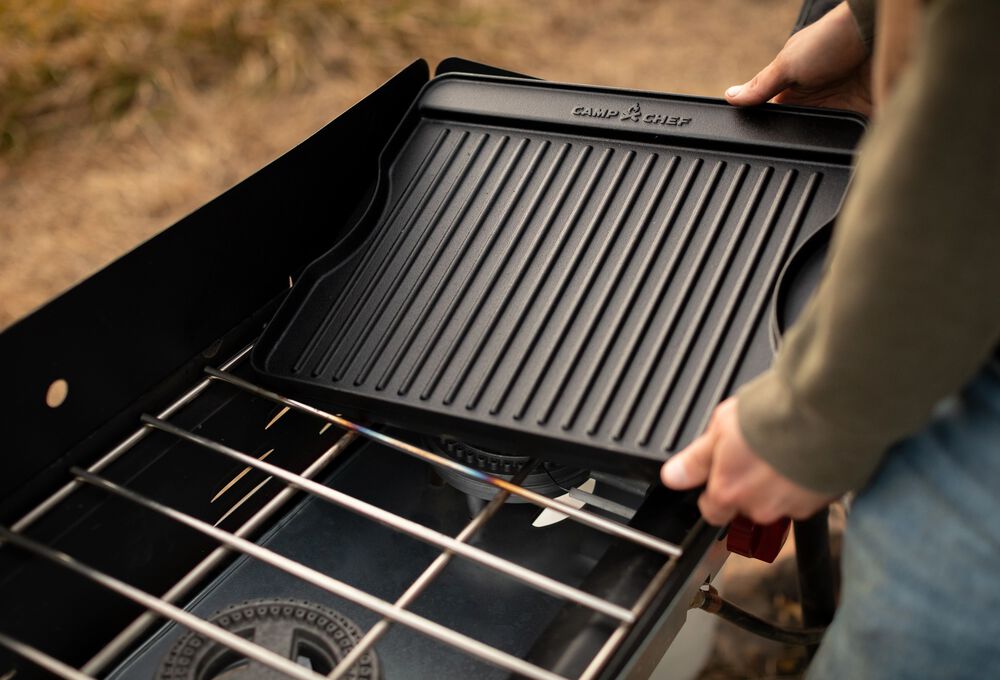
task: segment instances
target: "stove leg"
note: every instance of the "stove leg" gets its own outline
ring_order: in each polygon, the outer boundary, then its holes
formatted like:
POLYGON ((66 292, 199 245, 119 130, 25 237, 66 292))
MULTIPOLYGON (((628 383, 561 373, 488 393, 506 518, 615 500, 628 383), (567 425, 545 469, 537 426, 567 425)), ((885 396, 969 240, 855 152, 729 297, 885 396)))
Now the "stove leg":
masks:
MULTIPOLYGON (((803 622, 803 626, 808 628, 825 627, 832 621, 836 606, 836 588, 834 567, 830 548, 828 518, 829 510, 825 508, 808 519, 794 522, 794 531, 799 588, 803 622)), ((810 660, 816 649, 816 645, 808 648, 810 660)))

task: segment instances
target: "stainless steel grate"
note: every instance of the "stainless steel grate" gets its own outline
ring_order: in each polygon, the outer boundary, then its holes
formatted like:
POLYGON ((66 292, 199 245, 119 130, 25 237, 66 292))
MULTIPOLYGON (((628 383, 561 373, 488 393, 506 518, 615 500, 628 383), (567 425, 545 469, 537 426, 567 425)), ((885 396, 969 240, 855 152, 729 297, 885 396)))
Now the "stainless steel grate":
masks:
MULTIPOLYGON (((0 633, 0 645, 31 661, 39 667, 48 671, 57 676, 71 680, 92 680, 91 676, 72 667, 31 646, 0 633)), ((2 677, 8 679, 13 677, 11 672, 2 677)))
POLYGON ((79 670, 17 640, 0 635, 0 644, 60 677, 77 679, 96 676, 162 617, 197 632, 236 653, 294 678, 342 678, 394 623, 402 625, 482 661, 524 677, 555 680, 563 676, 417 614, 407 608, 439 576, 455 555, 561 600, 578 604, 612 620, 616 627, 580 677, 593 679, 647 606, 682 552, 680 547, 645 532, 529 490, 520 485, 539 463, 533 460, 511 480, 500 479, 391 436, 253 384, 230 372, 249 354, 249 346, 218 368, 206 368, 207 377, 157 415, 143 415, 141 427, 87 469, 72 468, 73 479, 9 528, 0 527, 2 541, 72 571, 147 609, 79 670), (234 551, 251 557, 316 587, 368 609, 382 617, 326 677, 191 613, 175 604, 234 551), (183 525, 213 540, 218 546, 161 596, 146 592, 25 535, 24 530, 83 485, 102 490, 183 525), (664 564, 631 608, 616 604, 472 545, 469 541, 486 525, 510 495, 565 515, 569 520, 663 554, 664 564), (299 490, 438 548, 441 552, 392 603, 246 539, 284 504, 299 490), (227 531, 112 481, 99 473, 155 430, 239 462, 287 485, 235 531, 227 531), (447 467, 498 488, 498 492, 454 538, 312 479, 360 436, 437 466, 447 467), (345 429, 346 433, 298 474, 171 423, 170 418, 216 383, 222 383, 345 429))

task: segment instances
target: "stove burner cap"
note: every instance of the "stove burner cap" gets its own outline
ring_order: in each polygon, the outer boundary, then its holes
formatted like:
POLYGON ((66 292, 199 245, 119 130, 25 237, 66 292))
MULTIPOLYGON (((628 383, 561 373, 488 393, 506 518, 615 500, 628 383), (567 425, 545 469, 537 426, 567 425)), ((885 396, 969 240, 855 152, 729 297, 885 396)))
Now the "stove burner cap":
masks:
MULTIPOLYGON (((362 638, 361 630, 349 619, 336 611, 304 601, 262 599, 249 601, 222 610, 211 619, 212 623, 295 661, 321 674, 328 674, 362 638)), ((163 659, 156 680, 278 680, 284 678, 283 674, 250 660, 195 632, 191 631, 180 637, 163 659)), ((344 677, 353 680, 377 680, 380 676, 378 658, 372 649, 344 677)))
MULTIPOLYGON (((508 480, 514 476, 532 459, 528 456, 520 456, 500 454, 448 437, 428 438, 429 448, 457 462, 500 478, 508 480)), ((524 488, 549 497, 556 497, 586 481, 590 472, 543 461, 521 484, 524 488)), ((438 472, 445 481, 455 488, 475 498, 489 501, 498 491, 497 487, 447 468, 439 468, 438 472)), ((510 496, 508 503, 525 503, 520 497, 510 496)))

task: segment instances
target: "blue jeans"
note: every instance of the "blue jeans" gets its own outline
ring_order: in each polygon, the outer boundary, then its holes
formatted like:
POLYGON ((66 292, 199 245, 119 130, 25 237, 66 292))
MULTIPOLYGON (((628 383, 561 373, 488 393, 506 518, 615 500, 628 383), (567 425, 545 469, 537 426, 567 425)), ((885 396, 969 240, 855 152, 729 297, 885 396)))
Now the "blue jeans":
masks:
POLYGON ((957 396, 941 404, 930 424, 921 432, 892 448, 877 473, 853 504, 844 541, 842 594, 839 610, 808 672, 808 680, 933 678, 976 679, 1000 678, 1000 367, 994 360, 957 396))

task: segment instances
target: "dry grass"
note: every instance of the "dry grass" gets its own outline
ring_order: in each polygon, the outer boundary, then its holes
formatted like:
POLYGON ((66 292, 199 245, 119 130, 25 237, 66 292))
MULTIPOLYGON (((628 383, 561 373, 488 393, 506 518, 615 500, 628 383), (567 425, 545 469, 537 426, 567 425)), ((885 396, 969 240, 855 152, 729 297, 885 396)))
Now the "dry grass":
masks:
POLYGON ((8 0, 0 5, 0 120, 0 151, 25 153, 37 136, 74 126, 99 124, 132 116, 169 115, 178 98, 226 83, 247 92, 270 90, 287 94, 321 81, 328 73, 349 74, 354 63, 379 63, 390 45, 397 49, 412 48, 418 37, 441 25, 465 26, 475 22, 480 11, 458 0, 435 2, 413 0, 128 0, 8 0))

